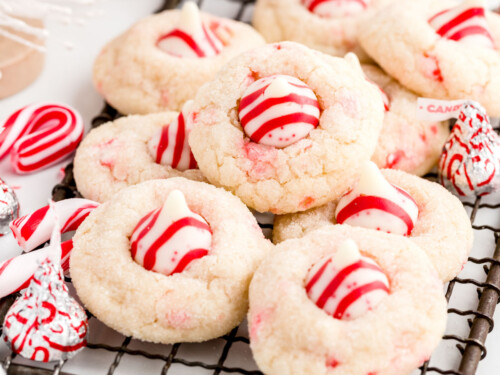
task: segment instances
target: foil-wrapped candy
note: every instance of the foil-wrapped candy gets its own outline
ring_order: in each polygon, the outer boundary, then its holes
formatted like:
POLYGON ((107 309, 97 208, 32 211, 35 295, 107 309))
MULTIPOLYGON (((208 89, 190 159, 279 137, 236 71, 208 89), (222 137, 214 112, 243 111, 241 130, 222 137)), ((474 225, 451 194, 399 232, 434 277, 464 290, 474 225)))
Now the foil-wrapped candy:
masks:
POLYGON ((86 346, 86 338, 88 330, 88 321, 84 309, 70 296, 64 281, 61 267, 48 258, 40 264, 29 286, 10 308, 5 317, 2 337, 12 351, 28 359, 45 362, 69 359, 86 346))
POLYGON ((443 149, 439 163, 440 182, 449 189, 461 196, 477 195, 482 196, 498 190, 500 181, 500 141, 498 136, 493 130, 486 112, 478 103, 468 101, 463 104, 457 120, 443 149))
POLYGON ((8 186, 0 177, 0 236, 10 232, 9 224, 19 216, 19 203, 17 197, 15 193, 10 186, 8 186))

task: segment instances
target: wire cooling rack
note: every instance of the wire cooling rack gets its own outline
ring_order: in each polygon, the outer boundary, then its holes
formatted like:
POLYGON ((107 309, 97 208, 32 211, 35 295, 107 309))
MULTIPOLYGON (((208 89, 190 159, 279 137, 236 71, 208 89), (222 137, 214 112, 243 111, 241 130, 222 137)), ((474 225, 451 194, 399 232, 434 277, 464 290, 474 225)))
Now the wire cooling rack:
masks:
MULTIPOLYGON (((165 345, 145 343, 119 334, 108 328, 89 313, 90 333, 87 348, 67 362, 46 364, 30 361, 10 353, 3 360, 3 366, 9 374, 17 375, 76 374, 180 374, 184 375, 227 374, 262 375, 253 360, 249 346, 248 332, 245 323, 224 336, 206 343, 165 345)), ((500 216, 497 212, 500 208, 500 194, 462 202, 469 214, 475 233, 474 257, 470 257, 461 274, 447 285, 446 296, 448 303, 448 327, 441 343, 429 360, 413 374, 474 375, 479 363, 487 354, 485 339, 494 327, 493 315, 500 296, 500 216), (476 294, 477 298, 462 298, 476 294)), ((216 14, 223 8, 230 7, 235 19, 246 21, 250 19, 253 7, 253 0, 199 0, 198 4, 204 10, 216 14)), ((73 167, 70 163, 65 169, 65 177, 53 190, 53 200, 60 200, 79 196, 73 176, 73 167)), ((106 104, 101 113, 92 120, 92 128, 121 116, 111 107, 106 104)), ((0 323, 16 297, 11 296, 0 300, 0 323)), ((269 235, 272 228, 272 217, 257 216, 262 228, 269 235)), ((161 10, 178 6, 178 0, 166 0, 161 10)), ((435 181, 436 175, 429 174, 425 177, 435 181)), ((70 289, 75 294, 68 278, 70 289)))

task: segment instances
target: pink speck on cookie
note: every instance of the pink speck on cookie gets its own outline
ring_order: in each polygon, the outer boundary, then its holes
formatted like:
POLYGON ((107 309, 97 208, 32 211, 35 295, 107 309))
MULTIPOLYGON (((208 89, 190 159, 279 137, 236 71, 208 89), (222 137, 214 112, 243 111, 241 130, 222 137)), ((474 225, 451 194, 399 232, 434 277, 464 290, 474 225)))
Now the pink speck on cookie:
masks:
POLYGON ((354 93, 346 89, 339 89, 337 98, 338 102, 342 107, 345 114, 352 118, 359 118, 360 114, 360 103, 358 99, 354 93))
POLYGON ((307 209, 313 204, 315 200, 313 197, 307 196, 306 196, 299 204, 302 209, 307 209))
POLYGON ((444 81, 438 61, 436 57, 424 53, 420 61, 420 67, 424 75, 428 78, 433 79, 439 82, 443 82, 444 81))
POLYGON ((168 90, 164 89, 163 88, 160 92, 160 101, 162 106, 167 106, 169 101, 169 97, 168 90))
POLYGON ((338 367, 338 366, 340 363, 336 358, 331 356, 331 357, 328 358, 326 362, 326 366, 333 369, 334 368, 338 367))
POLYGON ((190 325, 191 318, 189 314, 185 311, 168 311, 165 317, 167 322, 171 327, 188 328, 190 325))
POLYGON ((405 151, 403 150, 398 150, 388 155, 386 159, 386 163, 385 168, 394 168, 406 155, 405 151))
POLYGON ((258 180, 261 179, 273 177, 275 173, 275 169, 274 165, 278 155, 276 148, 251 142, 246 142, 243 146, 246 158, 251 162, 246 167, 246 171, 250 177, 258 180))
POLYGON ((257 313, 251 318, 249 326, 250 326, 250 332, 249 332, 251 341, 254 341, 258 339, 259 332, 262 327, 262 326, 269 318, 272 314, 273 314, 274 310, 273 308, 267 308, 257 313))

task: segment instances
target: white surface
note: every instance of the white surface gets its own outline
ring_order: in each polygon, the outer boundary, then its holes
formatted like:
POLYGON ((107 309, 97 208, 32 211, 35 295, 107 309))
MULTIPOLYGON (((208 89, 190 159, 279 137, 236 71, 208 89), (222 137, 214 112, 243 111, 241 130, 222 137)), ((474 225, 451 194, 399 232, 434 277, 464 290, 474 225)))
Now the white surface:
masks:
MULTIPOLYGON (((92 117, 102 109, 103 101, 91 85, 91 70, 93 61, 102 46, 108 41, 143 16, 149 14, 160 5, 161 0, 101 0, 98 5, 106 11, 104 16, 94 19, 84 28, 76 26, 68 27, 58 24, 49 24, 49 29, 61 39, 73 41, 75 48, 71 52, 55 39, 50 40, 45 69, 41 77, 31 86, 15 96, 0 101, 0 118, 5 117, 18 108, 32 102, 54 100, 68 103, 79 110, 88 126, 92 117)), ((17 192, 21 205, 21 215, 47 204, 52 188, 61 178, 60 169, 66 162, 32 175, 18 176, 11 171, 8 159, 0 162, 0 176, 11 185, 20 187, 17 192)), ((63 372, 78 374, 105 374, 115 357, 115 353, 102 350, 87 349, 64 365, 63 372)), ((225 341, 218 339, 205 344, 182 344, 177 357, 189 360, 201 360, 215 365, 220 355, 225 341)), ((146 360, 139 356, 124 355, 115 374, 160 374, 164 362, 159 360, 146 360)), ((488 337, 487 343, 489 355, 481 363, 478 371, 479 375, 499 374, 500 359, 497 354, 500 350, 500 329, 496 328, 488 337)), ((91 318, 90 342, 121 346, 124 337, 91 318)), ((249 370, 256 370, 247 345, 238 343, 233 346, 225 363, 229 367, 239 366, 249 370)), ((453 341, 443 342, 432 357, 431 366, 444 364, 444 368, 454 368, 459 357, 453 341)), ((475 309, 477 302, 475 287, 458 285, 451 302, 453 307, 475 309)), ((474 257, 490 256, 494 245, 493 233, 487 231, 476 231, 474 257)), ((238 12, 238 3, 221 0, 206 0, 204 10, 232 17, 238 12)), ((20 252, 10 235, 0 239, 0 261, 20 252)), ((165 355, 170 352, 171 346, 147 344, 132 340, 128 347, 165 355)), ((467 318, 450 317, 447 332, 455 334, 468 334, 467 318)), ((487 223, 494 226, 500 226, 500 215, 497 210, 482 210, 475 223, 487 223)), ((212 371, 173 365, 168 374, 210 374, 212 371)), ((478 277, 484 279, 482 266, 468 263, 460 277, 478 277)), ((7 351, 4 345, 0 343, 0 361, 5 358, 7 351)), ((500 196, 486 198, 496 203, 500 202, 500 196)), ((15 362, 31 362, 16 358, 15 362)), ((245 19, 251 15, 246 11, 245 19)), ((500 312, 495 315, 500 319, 500 312)), ((44 365, 50 368, 54 365, 44 365)))

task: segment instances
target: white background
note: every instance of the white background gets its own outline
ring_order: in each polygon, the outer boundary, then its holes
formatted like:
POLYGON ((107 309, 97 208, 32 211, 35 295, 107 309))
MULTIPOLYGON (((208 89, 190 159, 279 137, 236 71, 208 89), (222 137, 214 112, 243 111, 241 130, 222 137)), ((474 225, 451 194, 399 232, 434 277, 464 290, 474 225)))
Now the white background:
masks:
MULTIPOLYGON (((81 112, 88 129, 90 121, 102 108, 103 101, 93 87, 91 81, 92 64, 102 46, 109 40, 127 28, 138 19, 151 13, 160 6, 161 0, 103 0, 98 2, 98 7, 104 10, 104 16, 91 19, 85 27, 77 26, 65 26, 51 21, 48 26, 53 36, 49 41, 45 69, 36 82, 20 93, 8 99, 0 100, 0 119, 4 118, 20 107, 37 101, 57 101, 69 104, 81 112), (63 44, 67 39, 75 45, 73 50, 66 49, 63 44)), ((52 187, 62 178, 60 170, 67 162, 63 162, 42 172, 21 176, 15 174, 10 170, 9 160, 0 161, 0 177, 17 188, 16 192, 21 203, 21 214, 26 214, 46 204, 51 194, 52 187)), ((500 330, 496 329, 488 338, 487 344, 489 353, 485 360, 481 362, 478 374, 487 375, 500 373, 500 330)), ((83 374, 96 373, 105 373, 104 367, 99 370, 99 360, 83 361, 83 354, 81 359, 69 368, 65 366, 64 371, 83 374)), ((222 0, 208 1, 206 9, 213 12, 233 16, 238 9, 235 5, 222 0)), ((20 252, 11 236, 0 237, 0 261, 15 255, 20 252)), ((474 289, 469 288, 457 293, 455 304, 468 308, 475 308, 476 300, 474 289)), ((475 256, 488 256, 492 245, 491 238, 486 238, 487 234, 480 234, 475 243, 475 256)), ((500 225, 500 214, 493 212, 488 212, 478 218, 481 222, 500 225)), ((451 319, 447 327, 450 332, 460 331, 466 333, 462 322, 451 319)), ((438 363, 454 364, 459 355, 442 357, 437 350, 438 363)), ((476 276, 481 274, 478 269, 468 265, 464 271, 466 275, 476 276)), ((142 374, 159 373, 158 369, 140 365, 142 374)), ((137 373, 138 368, 130 361, 128 373, 137 373)), ((6 348, 0 346, 0 361, 5 356, 6 348)), ((103 335, 117 336, 111 330, 103 331, 103 335)), ((190 369, 188 374, 197 374, 196 369, 190 369)), ((187 369, 183 369, 177 373, 187 374, 187 369)), ((500 196, 495 200, 500 202, 500 196)))

